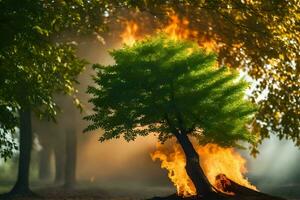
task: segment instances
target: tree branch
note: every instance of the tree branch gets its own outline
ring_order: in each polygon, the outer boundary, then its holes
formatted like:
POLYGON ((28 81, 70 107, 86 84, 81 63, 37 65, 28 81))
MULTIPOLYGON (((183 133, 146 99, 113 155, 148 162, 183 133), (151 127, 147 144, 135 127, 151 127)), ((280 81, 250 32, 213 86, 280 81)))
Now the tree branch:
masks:
POLYGON ((165 119, 172 133, 176 136, 180 135, 180 133, 172 123, 168 116, 168 114, 165 114, 165 119))

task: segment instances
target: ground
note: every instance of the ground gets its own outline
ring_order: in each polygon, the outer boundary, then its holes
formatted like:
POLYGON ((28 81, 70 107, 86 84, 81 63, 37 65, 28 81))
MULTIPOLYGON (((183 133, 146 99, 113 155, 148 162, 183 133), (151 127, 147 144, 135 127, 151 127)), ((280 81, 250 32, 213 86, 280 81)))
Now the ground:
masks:
MULTIPOLYGON (((64 190, 60 187, 51 185, 44 185, 41 187, 41 183, 33 183, 32 185, 33 191, 41 197, 39 198, 17 198, 20 200, 140 200, 147 199, 151 198, 155 196, 167 196, 174 193, 175 189, 170 187, 156 186, 126 185, 110 185, 103 183, 99 184, 82 183, 77 186, 74 190, 70 191, 64 190)), ((300 200, 300 185, 286 185, 288 186, 276 187, 271 187, 263 192, 279 196, 285 197, 289 200, 300 200)), ((0 181, 0 193, 2 193, 9 190, 11 183, 0 181)))
MULTIPOLYGON (((42 183, 33 183, 32 185, 33 191, 41 198, 16 198, 19 200, 82 200, 135 200, 148 199, 154 196, 167 196, 175 192, 175 188, 166 187, 158 186, 160 187, 152 186, 130 185, 131 184, 123 185, 111 185, 102 183, 97 186, 97 184, 84 183, 80 183, 74 190, 65 190, 61 187, 50 185, 44 185, 41 187, 38 185, 42 183)), ((0 193, 8 191, 10 186, 8 183, 4 184, 0 182, 0 193)))

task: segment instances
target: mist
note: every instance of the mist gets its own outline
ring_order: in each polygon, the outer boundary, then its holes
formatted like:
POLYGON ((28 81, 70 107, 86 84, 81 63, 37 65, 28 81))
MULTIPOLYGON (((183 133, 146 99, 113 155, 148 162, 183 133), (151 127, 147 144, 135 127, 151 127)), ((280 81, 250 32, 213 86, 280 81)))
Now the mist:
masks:
POLYGON ((296 147, 292 141, 283 139, 284 140, 279 140, 276 136, 272 135, 269 139, 264 140, 259 149, 259 153, 256 158, 250 156, 248 152, 242 152, 244 156, 248 161, 249 176, 261 190, 267 189, 267 190, 278 187, 283 185, 287 186, 300 185, 300 171, 299 167, 300 161, 300 152, 298 147, 296 147))

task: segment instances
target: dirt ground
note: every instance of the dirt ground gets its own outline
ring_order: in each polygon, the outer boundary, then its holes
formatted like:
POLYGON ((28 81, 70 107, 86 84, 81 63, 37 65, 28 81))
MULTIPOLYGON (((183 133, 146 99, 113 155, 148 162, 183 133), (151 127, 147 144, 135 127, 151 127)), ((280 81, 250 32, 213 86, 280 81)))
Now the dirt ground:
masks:
MULTIPOLYGON (((151 186, 148 187, 132 185, 113 186, 109 185, 94 186, 87 184, 82 184, 73 190, 65 190, 61 187, 46 185, 39 187, 38 184, 34 184, 33 191, 39 196, 35 198, 13 198, 13 200, 142 200, 149 199, 155 197, 162 197, 167 196, 175 192, 175 188, 171 187, 151 186)), ((294 186, 275 188, 265 191, 264 192, 278 196, 284 197, 290 200, 300 200, 300 185, 296 185, 298 186, 294 186)), ((4 192, 9 191, 9 187, 3 187, 4 185, 0 183, 0 193, 4 192)), ((1 198, 4 200, 10 200, 5 198, 1 198)))
MULTIPOLYGON (((151 198, 155 196, 167 196, 175 192, 172 188, 150 187, 141 188, 131 187, 130 186, 125 188, 121 187, 113 187, 107 186, 109 187, 102 187, 101 189, 97 187, 91 188, 93 187, 84 188, 82 187, 71 190, 66 190, 61 187, 53 187, 37 188, 33 189, 34 193, 38 196, 34 197, 14 197, 9 199, 15 200, 138 200, 147 199, 151 198)), ((0 200, 10 200, 5 198, 0 198, 0 200)))

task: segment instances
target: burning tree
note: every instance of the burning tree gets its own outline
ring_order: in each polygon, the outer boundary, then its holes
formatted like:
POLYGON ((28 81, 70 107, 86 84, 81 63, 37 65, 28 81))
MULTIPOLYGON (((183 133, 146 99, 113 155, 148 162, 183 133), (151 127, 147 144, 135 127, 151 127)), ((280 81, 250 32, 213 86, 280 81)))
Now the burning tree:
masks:
POLYGON ((106 130, 99 140, 102 141, 123 136, 127 141, 134 140, 138 135, 145 136, 151 133, 157 134, 160 141, 164 142, 170 138, 175 137, 185 153, 186 161, 186 171, 195 186, 197 194, 206 195, 212 194, 214 190, 199 164, 199 156, 191 142, 190 137, 195 137, 200 144, 215 143, 224 146, 235 146, 239 140, 250 142, 255 142, 255 137, 248 129, 247 124, 251 124, 252 116, 255 111, 255 106, 245 98, 244 93, 247 83, 239 79, 238 73, 223 66, 217 66, 217 55, 200 48, 198 44, 187 40, 173 39, 164 35, 157 35, 137 42, 132 45, 126 45, 121 49, 110 52, 115 61, 114 65, 107 66, 95 65, 97 73, 95 80, 97 87, 89 87, 88 92, 94 96, 89 100, 93 103, 95 113, 85 118, 92 122, 85 131, 102 128, 106 130))

